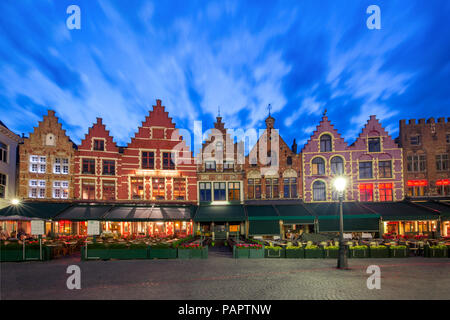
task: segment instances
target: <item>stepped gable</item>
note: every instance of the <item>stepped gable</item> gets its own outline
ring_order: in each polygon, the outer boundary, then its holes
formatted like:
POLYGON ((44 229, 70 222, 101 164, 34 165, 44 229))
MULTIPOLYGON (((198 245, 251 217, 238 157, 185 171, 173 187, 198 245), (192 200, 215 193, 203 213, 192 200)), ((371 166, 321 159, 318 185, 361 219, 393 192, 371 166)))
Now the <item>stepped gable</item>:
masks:
POLYGON ((364 126, 361 132, 358 136, 356 140, 350 147, 350 149, 355 150, 363 150, 367 149, 367 139, 373 137, 382 137, 381 141, 383 148, 397 148, 398 146, 395 141, 384 128, 380 122, 375 115, 371 115, 369 119, 364 126))
POLYGON ((119 149, 114 141, 112 136, 110 135, 110 131, 106 130, 106 126, 102 122, 102 118, 97 118, 97 122, 92 125, 88 130, 88 132, 85 136, 78 148, 80 150, 93 150, 93 138, 99 138, 104 139, 106 143, 104 144, 105 151, 118 153, 119 149))

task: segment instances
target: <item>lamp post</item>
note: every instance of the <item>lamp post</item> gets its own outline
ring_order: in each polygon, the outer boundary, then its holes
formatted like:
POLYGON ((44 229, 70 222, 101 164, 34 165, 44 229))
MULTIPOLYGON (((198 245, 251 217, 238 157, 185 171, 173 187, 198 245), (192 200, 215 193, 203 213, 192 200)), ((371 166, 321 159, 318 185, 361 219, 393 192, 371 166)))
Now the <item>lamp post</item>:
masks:
POLYGON ((344 193, 347 183, 346 178, 341 176, 336 178, 333 183, 335 189, 338 193, 339 197, 340 221, 339 247, 339 253, 337 267, 339 269, 344 269, 348 268, 347 257, 347 248, 344 244, 343 233, 344 232, 343 225, 343 203, 342 205, 344 193))

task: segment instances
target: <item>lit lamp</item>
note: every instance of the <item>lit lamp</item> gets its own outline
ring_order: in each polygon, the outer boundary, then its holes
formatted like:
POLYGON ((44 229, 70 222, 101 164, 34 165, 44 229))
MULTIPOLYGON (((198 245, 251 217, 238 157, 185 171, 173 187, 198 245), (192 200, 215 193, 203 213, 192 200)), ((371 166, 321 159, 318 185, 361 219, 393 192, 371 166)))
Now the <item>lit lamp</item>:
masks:
POLYGON ((16 206, 20 204, 20 200, 16 198, 15 198, 11 200, 11 204, 16 206))
POLYGON ((333 184, 335 189, 338 193, 339 197, 340 219, 340 223, 339 246, 339 252, 337 268, 344 269, 348 268, 347 257, 347 248, 344 244, 343 233, 344 232, 343 227, 343 205, 342 205, 344 193, 347 183, 347 179, 343 176, 335 178, 333 184))

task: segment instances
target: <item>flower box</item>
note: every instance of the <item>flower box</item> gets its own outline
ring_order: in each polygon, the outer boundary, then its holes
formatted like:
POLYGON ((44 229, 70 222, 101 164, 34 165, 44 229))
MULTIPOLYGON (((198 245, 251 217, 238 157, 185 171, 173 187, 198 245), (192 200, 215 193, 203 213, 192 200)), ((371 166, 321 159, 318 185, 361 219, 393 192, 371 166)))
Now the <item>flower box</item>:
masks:
POLYGON ((324 258, 324 251, 323 249, 316 246, 312 247, 308 247, 307 245, 304 250, 305 257, 306 259, 315 258, 324 258))
POLYGON ((161 248, 155 247, 157 248, 151 247, 150 248, 150 256, 149 254, 150 259, 155 259, 153 258, 162 259, 176 259, 177 257, 177 249, 175 248, 161 248))
POLYGON ((267 258, 285 258, 285 249, 280 247, 266 247, 264 250, 264 257, 267 258))
POLYGON ((339 254, 339 247, 327 248, 326 246, 324 249, 324 258, 338 258, 339 254))
POLYGON ((206 247, 202 248, 197 248, 191 249, 191 258, 196 259, 206 259, 207 257, 207 252, 208 248, 206 247), (206 257, 205 255, 206 253, 206 257))
POLYGON ((389 249, 389 254, 391 258, 405 258, 409 256, 409 251, 407 247, 405 246, 391 246, 389 249))
MULTIPOLYGON (((109 251, 106 247, 102 248, 98 248, 96 247, 92 248, 91 249, 89 245, 88 248, 87 254, 88 254, 87 260, 92 259, 97 259, 106 260, 110 259, 109 251)), ((84 245, 81 249, 81 258, 82 260, 86 260, 85 246, 84 245)))
POLYGON ((349 251, 349 257, 352 258, 368 258, 369 256, 369 250, 367 246, 357 246, 353 247, 350 247, 348 251, 349 251))
MULTIPOLYGON (((26 247, 25 252, 25 260, 40 260, 40 250, 38 245, 37 247, 29 248, 26 247)), ((50 256, 50 251, 48 247, 44 246, 42 246, 42 260, 49 260, 50 256)), ((22 261, 23 259, 22 249, 21 251, 20 257, 22 261)))
POLYGON ((290 247, 286 248, 285 254, 286 258, 303 258, 305 257, 304 250, 302 247, 290 247))
POLYGON ((425 257, 436 258, 447 258, 448 256, 448 250, 446 246, 444 245, 439 245, 435 246, 426 246, 425 253, 425 257))
POLYGON ((178 253, 177 251, 178 257, 177 255, 178 259, 190 259, 191 257, 191 249, 184 249, 178 248, 178 253))
POLYGON ((254 259, 257 258, 264 258, 264 248, 253 248, 251 249, 247 249, 249 250, 249 254, 248 258, 254 259))
POLYGON ((233 257, 237 259, 249 258, 249 253, 250 249, 246 248, 239 248, 235 246, 233 248, 233 257))
POLYGON ((23 261, 23 254, 22 250, 5 250, 2 248, 0 252, 0 261, 3 262, 10 262, 23 261))
POLYGON ((389 249, 385 246, 372 246, 374 247, 370 247, 369 251, 371 259, 372 258, 389 258, 389 249))

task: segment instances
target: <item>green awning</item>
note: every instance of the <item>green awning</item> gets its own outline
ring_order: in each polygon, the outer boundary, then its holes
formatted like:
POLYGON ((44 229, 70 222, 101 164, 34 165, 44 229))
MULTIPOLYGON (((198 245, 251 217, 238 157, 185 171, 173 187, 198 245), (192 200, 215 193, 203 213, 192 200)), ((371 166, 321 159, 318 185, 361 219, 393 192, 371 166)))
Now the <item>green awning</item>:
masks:
POLYGON ((97 205, 75 205, 65 210, 58 215, 53 219, 58 220, 65 220, 78 221, 97 220, 101 220, 105 213, 109 211, 113 206, 97 205))
MULTIPOLYGON (((344 232, 379 232, 379 219, 378 217, 359 215, 353 216, 344 216, 344 232)), ((340 226, 339 220, 339 216, 328 216, 326 217, 319 217, 319 232, 339 232, 340 226)))
POLYGON ((224 222, 243 221, 247 220, 245 214, 244 207, 240 205, 208 205, 206 206, 199 206, 194 218, 194 221, 199 222, 224 222))
POLYGON ((278 220, 267 220, 263 221, 249 221, 249 235, 280 235, 280 225, 278 220))
POLYGON ((23 202, 18 205, 11 205, 7 207, 0 209, 0 216, 20 216, 32 218, 47 219, 52 219, 60 213, 72 205, 69 203, 63 203, 41 202, 23 202))
POLYGON ((280 220, 280 218, 278 214, 273 205, 246 205, 246 209, 249 222, 250 221, 261 221, 280 220))
POLYGON ((415 204, 432 210, 439 214, 442 220, 449 220, 450 218, 450 203, 443 202, 429 201, 427 202, 412 202, 415 204))
POLYGON ((277 205, 275 206, 279 214, 279 219, 282 220, 286 224, 314 224, 315 217, 308 211, 306 209, 303 205, 300 204, 296 205, 277 205))
POLYGON ((381 202, 363 203, 362 205, 376 212, 381 216, 383 221, 404 221, 427 220, 437 220, 439 217, 439 213, 432 209, 417 205, 414 203, 404 201, 402 202, 381 202))

